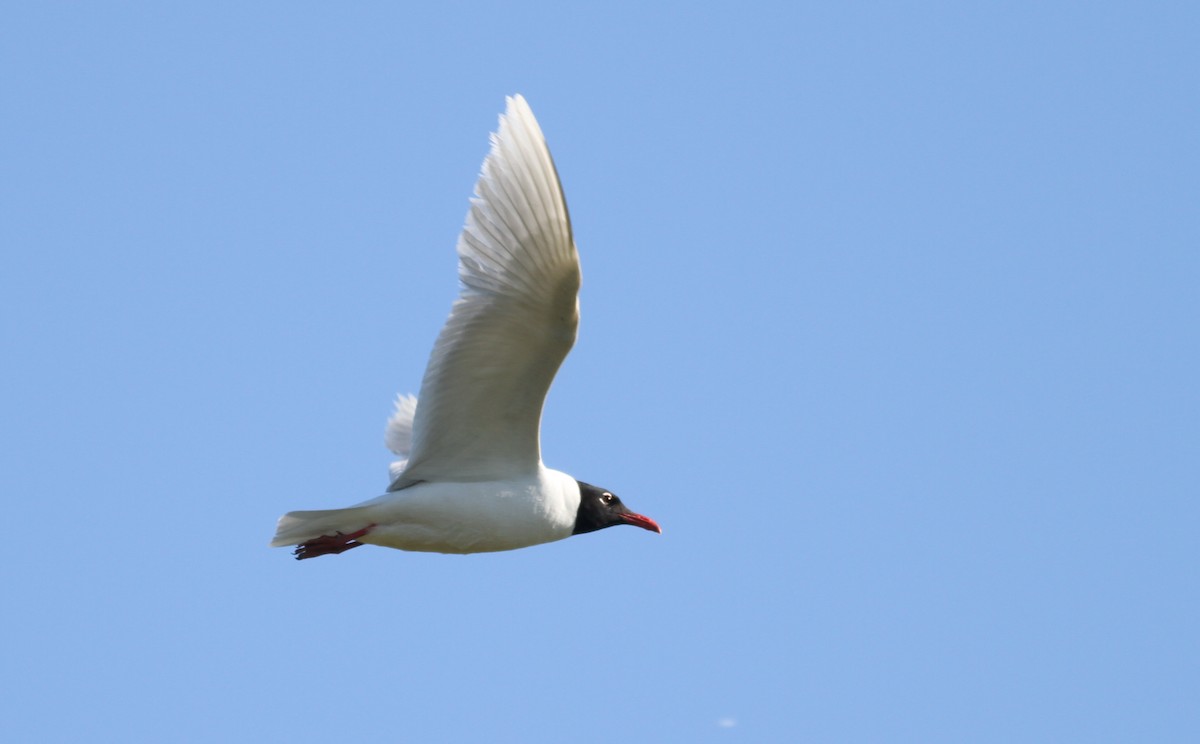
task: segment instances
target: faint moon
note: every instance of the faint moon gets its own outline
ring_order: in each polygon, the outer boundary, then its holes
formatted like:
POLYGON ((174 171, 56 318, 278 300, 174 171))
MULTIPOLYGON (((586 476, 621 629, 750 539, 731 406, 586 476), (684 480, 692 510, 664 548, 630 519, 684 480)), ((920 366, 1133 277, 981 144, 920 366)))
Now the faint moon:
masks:
POLYGON ((717 720, 717 724, 719 727, 726 728, 731 728, 737 725, 737 721, 733 718, 729 717, 725 717, 717 720))

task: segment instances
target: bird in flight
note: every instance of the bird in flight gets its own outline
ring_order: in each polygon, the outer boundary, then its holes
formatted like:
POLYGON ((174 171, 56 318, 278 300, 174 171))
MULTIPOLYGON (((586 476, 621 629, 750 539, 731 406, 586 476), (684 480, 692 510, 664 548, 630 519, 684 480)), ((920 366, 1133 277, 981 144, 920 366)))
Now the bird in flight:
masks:
POLYGON ((542 409, 551 381, 577 338, 580 266, 563 192, 542 132, 523 96, 510 97, 482 169, 457 248, 461 289, 431 354, 418 397, 400 396, 386 429, 386 444, 400 459, 390 465, 391 482, 383 495, 348 508, 290 512, 280 517, 272 546, 294 546, 297 560, 338 553, 367 544, 406 550, 462 554, 518 549, 618 525, 630 525, 661 533, 656 521, 628 509, 614 493, 542 465, 539 428, 542 409))

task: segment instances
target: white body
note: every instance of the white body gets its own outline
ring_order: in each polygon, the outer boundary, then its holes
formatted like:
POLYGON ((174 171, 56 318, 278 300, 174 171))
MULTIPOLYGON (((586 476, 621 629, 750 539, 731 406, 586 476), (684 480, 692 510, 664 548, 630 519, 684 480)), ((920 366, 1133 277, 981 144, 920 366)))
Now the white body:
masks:
POLYGON ((386 444, 401 458, 392 465, 388 494, 345 509, 291 512, 280 518, 272 546, 294 545, 341 533, 349 540, 407 550, 464 553, 510 550, 561 539, 572 534, 580 501, 580 486, 571 476, 543 467, 538 436, 542 407, 553 377, 575 341, 578 323, 579 262, 561 186, 540 129, 523 97, 510 97, 478 181, 458 247, 461 290, 434 347, 421 386, 420 404, 412 396, 400 396, 387 430, 386 444))
POLYGON ((554 469, 542 468, 536 475, 499 482, 423 482, 350 508, 309 512, 293 512, 281 519, 274 546, 292 545, 324 534, 352 532, 376 524, 359 542, 412 551, 466 554, 517 549, 570 537, 581 495, 575 479, 554 469))

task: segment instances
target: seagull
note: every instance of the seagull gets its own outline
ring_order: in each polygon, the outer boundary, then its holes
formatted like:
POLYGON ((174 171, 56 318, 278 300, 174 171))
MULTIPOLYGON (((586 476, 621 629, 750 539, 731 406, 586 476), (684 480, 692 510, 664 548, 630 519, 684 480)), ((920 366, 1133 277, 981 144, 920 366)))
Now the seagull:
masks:
POLYGON ((386 430, 386 444, 400 459, 390 464, 390 484, 383 495, 348 508, 290 512, 280 517, 271 547, 294 546, 297 560, 341 553, 365 544, 403 550, 463 554, 519 549, 623 524, 662 533, 656 521, 628 509, 614 493, 543 465, 540 448, 540 420, 544 401, 554 376, 576 340, 579 315, 580 266, 563 192, 541 129, 522 95, 509 96, 481 172, 458 245, 460 292, 433 348, 418 396, 398 396, 386 430))

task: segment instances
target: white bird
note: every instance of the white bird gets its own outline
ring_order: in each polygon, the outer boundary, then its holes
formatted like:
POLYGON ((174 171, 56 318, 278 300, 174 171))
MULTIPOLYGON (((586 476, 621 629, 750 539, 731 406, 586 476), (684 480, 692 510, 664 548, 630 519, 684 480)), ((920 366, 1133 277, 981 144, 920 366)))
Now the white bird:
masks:
POLYGON ((366 544, 409 550, 460 554, 517 549, 625 523, 661 533, 656 521, 628 510, 614 494, 542 465, 539 428, 543 403, 554 376, 577 338, 580 267, 563 192, 542 132, 523 96, 510 96, 485 160, 457 248, 462 289, 436 342, 421 385, 420 399, 400 395, 386 431, 387 446, 401 458, 391 466, 391 483, 383 495, 349 508, 290 512, 279 519, 272 546, 296 545, 297 559, 337 553, 366 544))

